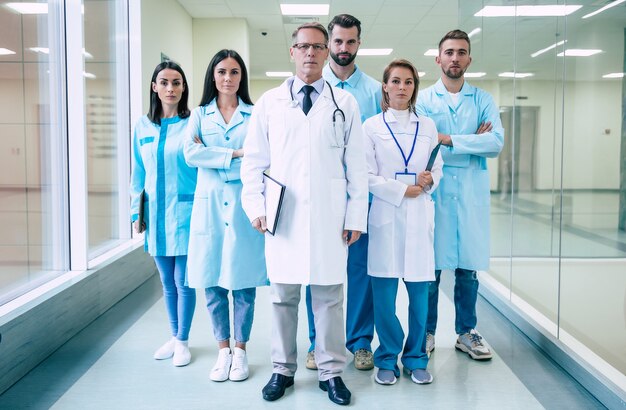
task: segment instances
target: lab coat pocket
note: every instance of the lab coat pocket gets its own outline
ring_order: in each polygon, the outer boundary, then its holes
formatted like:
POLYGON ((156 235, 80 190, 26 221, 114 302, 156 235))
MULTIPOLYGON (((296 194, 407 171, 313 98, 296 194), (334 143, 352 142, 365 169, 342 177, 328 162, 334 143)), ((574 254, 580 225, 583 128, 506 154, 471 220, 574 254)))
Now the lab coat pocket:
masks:
POLYGON ((427 218, 426 222, 428 229, 428 237, 432 245, 434 239, 435 217, 435 212, 434 208, 435 204, 431 198, 429 194, 426 199, 426 218, 427 218))
POLYGON ((177 233, 183 237, 187 237, 189 234, 191 214, 192 214, 193 200, 193 194, 179 194, 178 197, 177 207, 176 211, 177 213, 178 229, 177 233))
POLYGON ((472 181, 474 185, 472 191, 474 205, 481 206, 490 206, 490 189, 489 174, 488 170, 484 169, 471 169, 472 181))
POLYGON ((381 227, 388 224, 392 222, 394 213, 396 208, 391 204, 381 200, 374 198, 371 207, 369 217, 369 224, 374 227, 381 227))
POLYGON ((333 215, 338 216, 345 217, 347 204, 347 183, 345 179, 331 179, 331 204, 333 215))
POLYGON ((152 136, 147 137, 139 139, 140 147, 140 151, 142 159, 146 168, 147 168, 156 161, 156 154, 157 144, 155 144, 156 137, 152 136))
POLYGON ((329 125, 326 131, 328 138, 328 143, 331 148, 345 148, 345 128, 343 119, 337 114, 336 120, 329 125))
POLYGON ((194 200, 193 205, 191 216, 190 225, 190 231, 192 234, 203 235, 209 235, 209 224, 208 211, 209 202, 208 198, 200 198, 196 197, 194 200))

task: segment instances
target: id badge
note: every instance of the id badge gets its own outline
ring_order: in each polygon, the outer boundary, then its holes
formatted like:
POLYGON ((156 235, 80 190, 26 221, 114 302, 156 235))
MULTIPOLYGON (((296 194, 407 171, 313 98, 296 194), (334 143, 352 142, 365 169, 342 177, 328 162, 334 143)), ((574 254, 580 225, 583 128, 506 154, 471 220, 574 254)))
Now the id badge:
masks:
POLYGON ((399 172, 395 174, 395 179, 400 182, 404 183, 407 185, 416 185, 417 180, 417 176, 416 173, 411 173, 399 172))

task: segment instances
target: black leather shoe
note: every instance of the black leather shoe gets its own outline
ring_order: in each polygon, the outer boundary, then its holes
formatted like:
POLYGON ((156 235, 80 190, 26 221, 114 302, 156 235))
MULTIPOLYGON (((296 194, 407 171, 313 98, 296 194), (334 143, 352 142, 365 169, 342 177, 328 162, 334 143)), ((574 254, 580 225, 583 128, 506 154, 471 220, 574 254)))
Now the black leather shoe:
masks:
POLYGON ((273 373, 269 381, 262 390, 263 399, 268 401, 272 401, 276 400, 280 398, 284 395, 286 387, 287 388, 294 385, 294 377, 287 376, 277 373, 273 373))
POLYGON ((331 401, 337 404, 342 405, 346 405, 350 404, 351 393, 345 385, 341 377, 337 376, 325 381, 319 381, 319 386, 321 390, 328 392, 328 396, 331 401))

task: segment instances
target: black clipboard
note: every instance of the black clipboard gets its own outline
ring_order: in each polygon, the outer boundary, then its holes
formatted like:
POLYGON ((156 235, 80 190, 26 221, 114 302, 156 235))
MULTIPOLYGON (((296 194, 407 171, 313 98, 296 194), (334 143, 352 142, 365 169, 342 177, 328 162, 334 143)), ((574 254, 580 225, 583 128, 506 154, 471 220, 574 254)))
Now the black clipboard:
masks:
POLYGON ((275 234, 278 223, 286 186, 264 173, 264 188, 265 206, 266 214, 267 232, 273 236, 275 234))
POLYGON ((427 165, 425 169, 427 171, 431 171, 437 156, 440 149, 441 143, 438 143, 432 151, 429 158, 427 165))
POLYGON ((145 200, 145 189, 143 189, 139 195, 138 214, 138 220, 137 218, 138 226, 138 233, 140 233, 144 232, 144 212, 145 208, 144 204, 145 200))

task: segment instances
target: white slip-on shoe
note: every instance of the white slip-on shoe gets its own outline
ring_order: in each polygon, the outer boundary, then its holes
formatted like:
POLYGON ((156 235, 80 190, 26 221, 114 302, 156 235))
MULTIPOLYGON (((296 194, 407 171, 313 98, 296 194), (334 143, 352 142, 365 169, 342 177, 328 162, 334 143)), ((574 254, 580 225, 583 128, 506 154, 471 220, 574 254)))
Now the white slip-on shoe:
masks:
POLYGON ((221 382, 228 380, 232 361, 232 356, 230 348, 226 347, 219 350, 217 361, 212 369, 210 374, 210 378, 212 381, 221 382))
POLYGON ((246 351, 238 347, 234 347, 232 357, 232 362, 229 375, 229 379, 232 381, 242 381, 247 379, 249 375, 249 370, 247 356, 246 351))
POLYGON ((173 365, 178 367, 185 366, 189 364, 191 360, 191 356, 190 351, 188 345, 188 341, 184 341, 176 340, 175 342, 173 358, 173 365))
POLYGON ((171 358, 174 354, 174 346, 177 338, 173 337, 167 341, 167 342, 157 349, 154 353, 153 358, 157 360, 162 360, 171 358))

